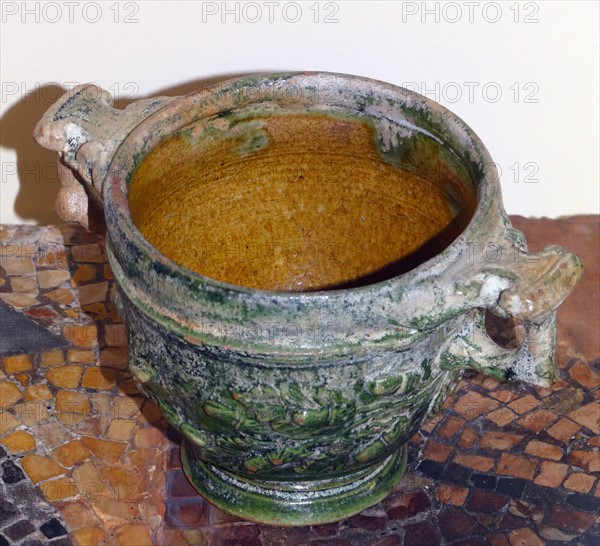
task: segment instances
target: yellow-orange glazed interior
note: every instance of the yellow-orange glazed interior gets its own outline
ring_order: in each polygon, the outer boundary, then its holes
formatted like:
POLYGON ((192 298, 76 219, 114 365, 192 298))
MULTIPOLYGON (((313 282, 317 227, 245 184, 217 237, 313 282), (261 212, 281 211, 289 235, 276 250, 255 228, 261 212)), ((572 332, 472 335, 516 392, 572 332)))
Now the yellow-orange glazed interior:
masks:
POLYGON ((128 196, 133 221, 147 240, 168 258, 202 275, 231 284, 264 290, 307 291, 353 287, 372 283, 403 273, 442 251, 465 228, 475 207, 474 189, 452 169, 436 167, 421 173, 388 160, 381 152, 374 127, 361 119, 312 113, 259 115, 232 122, 223 118, 202 121, 165 139, 145 157, 131 179, 128 196))

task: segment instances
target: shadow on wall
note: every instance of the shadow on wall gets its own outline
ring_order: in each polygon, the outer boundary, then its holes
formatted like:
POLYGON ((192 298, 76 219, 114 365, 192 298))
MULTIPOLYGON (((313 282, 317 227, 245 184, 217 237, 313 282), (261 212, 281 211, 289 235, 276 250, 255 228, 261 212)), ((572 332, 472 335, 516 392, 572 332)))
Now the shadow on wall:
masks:
MULTIPOLYGON (((0 145, 16 151, 16 164, 11 163, 2 165, 2 183, 11 184, 19 184, 19 190, 14 206, 14 212, 23 219, 41 224, 54 224, 63 222, 54 211, 54 203, 60 186, 56 164, 56 154, 37 145, 32 136, 34 128, 43 115, 67 90, 55 83, 37 87, 35 91, 23 96, 21 100, 8 109, 0 119, 0 145)), ((150 97, 142 96, 124 100, 115 100, 115 107, 122 108, 139 99, 161 96, 179 96, 188 94, 201 89, 207 89, 227 80, 261 72, 286 72, 280 69, 269 69, 252 72, 234 73, 194 80, 153 92, 150 97)))

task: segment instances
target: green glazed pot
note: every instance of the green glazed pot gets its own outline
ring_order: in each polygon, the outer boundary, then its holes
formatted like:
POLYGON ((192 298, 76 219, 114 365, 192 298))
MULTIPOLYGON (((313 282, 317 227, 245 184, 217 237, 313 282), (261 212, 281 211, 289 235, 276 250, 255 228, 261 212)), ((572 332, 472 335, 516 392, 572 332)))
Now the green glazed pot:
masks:
POLYGON ((79 86, 54 105, 35 128, 39 144, 59 152, 62 187, 56 207, 64 218, 88 225, 92 202, 100 203, 106 220, 108 257, 118 285, 118 307, 128 328, 130 368, 143 392, 158 403, 169 423, 185 437, 181 456, 186 475, 200 493, 223 510, 251 520, 280 525, 310 525, 344 519, 383 499, 400 478, 406 466, 406 442, 442 403, 465 369, 548 387, 554 379, 555 310, 582 274, 579 259, 556 246, 529 255, 523 235, 512 227, 503 209, 497 172, 485 146, 462 120, 425 97, 389 84, 353 76, 324 73, 265 74, 233 80, 183 97, 140 100, 123 110, 113 109, 111 95, 93 85, 79 86), (484 320, 487 312, 518 322, 521 335, 516 347, 501 347, 488 336, 484 320))

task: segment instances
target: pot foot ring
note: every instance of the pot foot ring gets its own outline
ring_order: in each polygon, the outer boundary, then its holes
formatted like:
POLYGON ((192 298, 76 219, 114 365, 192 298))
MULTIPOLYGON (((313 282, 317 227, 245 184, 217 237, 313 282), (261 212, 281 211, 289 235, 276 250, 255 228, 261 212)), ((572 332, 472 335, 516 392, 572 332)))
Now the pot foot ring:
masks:
POLYGON ((198 492, 205 498, 223 511, 247 520, 274 525, 289 526, 305 526, 327 523, 345 519, 375 504, 387 496, 406 471, 407 450, 405 446, 371 469, 342 477, 311 481, 261 481, 239 476, 219 469, 211 464, 201 460, 195 446, 184 440, 181 451, 182 467, 187 477, 198 492))

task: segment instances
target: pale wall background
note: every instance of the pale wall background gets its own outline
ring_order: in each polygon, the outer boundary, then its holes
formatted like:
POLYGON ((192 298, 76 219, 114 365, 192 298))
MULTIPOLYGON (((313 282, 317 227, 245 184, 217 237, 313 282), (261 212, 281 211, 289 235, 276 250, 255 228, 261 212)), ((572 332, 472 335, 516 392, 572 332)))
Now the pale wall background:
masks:
POLYGON ((358 74, 410 87, 444 104, 460 116, 479 134, 501 169, 504 202, 508 213, 546 217, 599 212, 598 1, 476 2, 234 2, 150 1, 114 2, 14 2, 3 0, 1 38, 1 222, 51 223, 59 221, 52 209, 57 186, 53 154, 37 147, 30 137, 35 122, 63 91, 79 83, 94 82, 124 99, 191 92, 207 80, 216 81, 235 75, 268 71, 319 70, 358 74))

